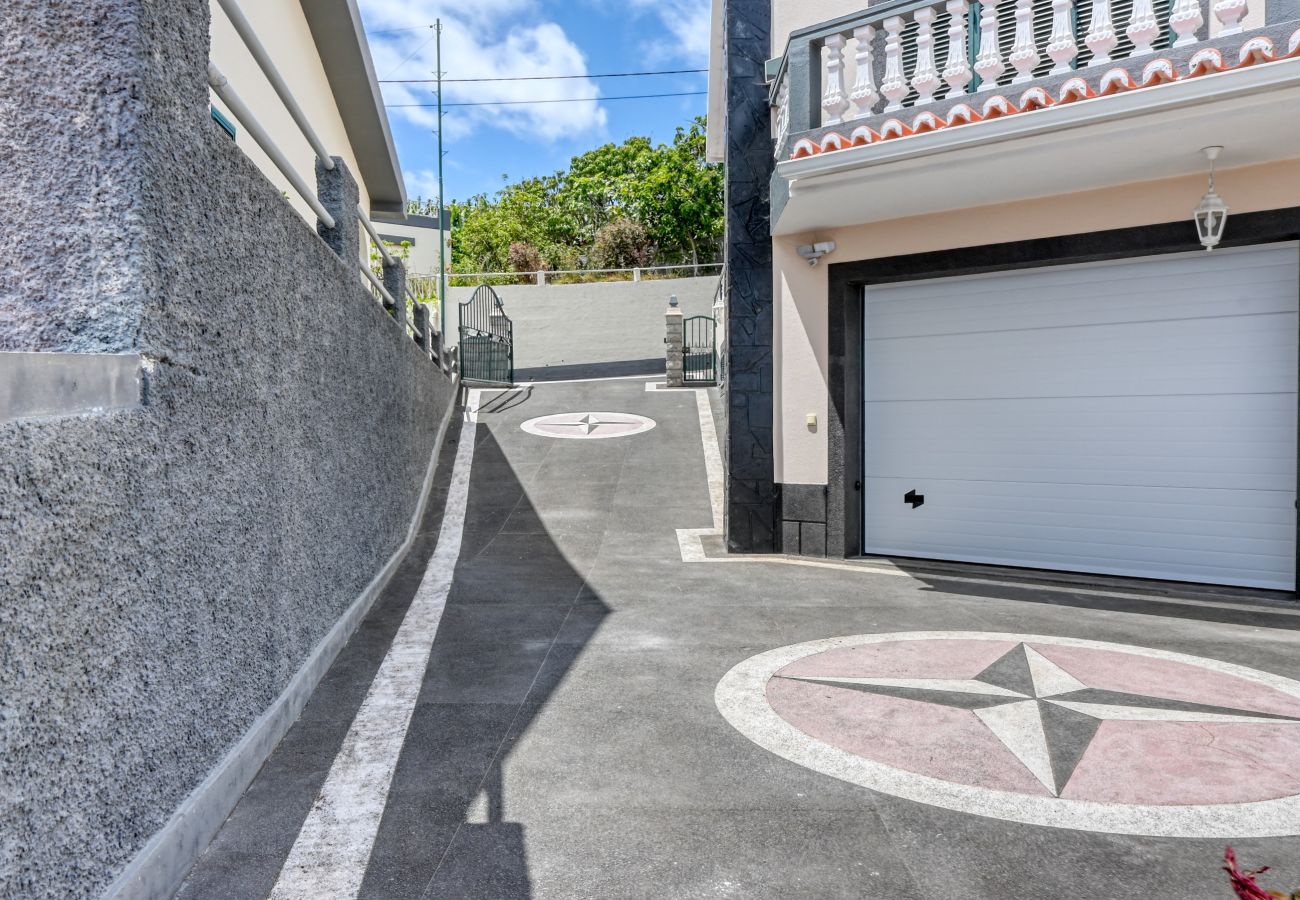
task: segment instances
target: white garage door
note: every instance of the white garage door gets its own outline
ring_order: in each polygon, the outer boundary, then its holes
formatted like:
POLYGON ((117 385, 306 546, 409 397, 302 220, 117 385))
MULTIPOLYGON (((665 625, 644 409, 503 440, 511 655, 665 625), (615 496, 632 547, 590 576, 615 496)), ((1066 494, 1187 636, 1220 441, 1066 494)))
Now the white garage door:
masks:
POLYGON ((1285 589, 1295 585, 1298 285, 1300 281, 1300 251, 1294 243, 869 287, 865 306, 864 548, 871 553, 1285 589))

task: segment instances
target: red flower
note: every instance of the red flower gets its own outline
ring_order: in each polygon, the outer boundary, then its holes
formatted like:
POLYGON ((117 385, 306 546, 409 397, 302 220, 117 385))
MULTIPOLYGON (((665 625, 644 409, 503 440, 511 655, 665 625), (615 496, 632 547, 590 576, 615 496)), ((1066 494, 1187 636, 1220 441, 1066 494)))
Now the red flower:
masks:
POLYGON ((1269 867, 1246 871, 1239 869, 1233 849, 1229 846, 1225 851, 1225 860, 1224 871, 1228 873, 1231 885, 1239 900, 1272 900, 1284 896, 1265 890, 1259 886, 1255 877, 1268 871, 1269 867))

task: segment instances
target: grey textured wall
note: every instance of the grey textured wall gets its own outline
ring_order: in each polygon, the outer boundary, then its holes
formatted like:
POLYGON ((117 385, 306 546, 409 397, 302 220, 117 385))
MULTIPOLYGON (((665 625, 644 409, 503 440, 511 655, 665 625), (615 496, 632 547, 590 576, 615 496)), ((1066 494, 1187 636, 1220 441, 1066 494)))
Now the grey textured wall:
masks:
POLYGON ((355 270, 334 255, 208 117, 203 71, 207 55, 207 0, 96 0, 75 4, 6 0, 0 7, 0 221, 22 224, 0 230, 0 348, 135 351, 146 357, 146 406, 124 413, 0 424, 0 897, 90 897, 100 893, 285 686, 310 651, 404 539, 452 386, 367 295, 355 270))
MULTIPOLYGON (((708 277, 565 285, 508 285, 495 288, 514 324, 515 364, 518 378, 578 377, 664 371, 665 349, 665 313, 671 295, 676 294, 685 316, 711 315, 719 278, 715 275, 708 277), (615 363, 633 364, 655 362, 658 367, 629 365, 624 373, 615 363)), ((456 304, 470 300, 474 288, 451 288, 448 294, 456 304)), ((449 341, 454 344, 458 322, 457 306, 449 307, 449 341)))

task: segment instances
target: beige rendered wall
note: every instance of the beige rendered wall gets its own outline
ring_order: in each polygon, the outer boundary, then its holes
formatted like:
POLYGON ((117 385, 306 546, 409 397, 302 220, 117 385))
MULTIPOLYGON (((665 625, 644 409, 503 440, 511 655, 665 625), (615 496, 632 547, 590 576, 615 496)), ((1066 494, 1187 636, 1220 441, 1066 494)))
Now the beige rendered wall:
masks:
POLYGON ((867 0, 772 0, 772 57, 783 55, 787 40, 791 32, 814 24, 858 12, 868 8, 867 0))
MULTIPOLYGON (((360 177, 353 152, 299 0, 240 0, 239 6, 270 55, 292 93, 330 154, 342 157, 359 183, 362 207, 369 210, 369 194, 360 177)), ((211 0, 211 59, 309 187, 315 187, 315 154, 217 2, 211 0)), ((238 145, 314 229, 316 217, 287 180, 218 98, 210 92, 212 103, 236 125, 238 145)))
MULTIPOLYGON (((1191 212, 1206 189, 1202 175, 1094 191, 815 232, 774 240, 775 477, 779 483, 824 484, 827 480, 827 443, 825 429, 828 407, 827 374, 827 264, 1184 220, 1192 235, 1191 212), (815 268, 797 255, 797 246, 827 239, 838 244, 835 252, 815 268), (816 429, 805 424, 809 413, 817 415, 816 429)), ((1300 205, 1300 163, 1299 159, 1220 172, 1215 184, 1234 214, 1300 205)), ((1231 236, 1231 215, 1226 229, 1231 236)))
MULTIPOLYGON (((396 237, 409 240, 411 244, 406 262, 408 273, 427 275, 435 274, 439 271, 438 229, 386 222, 375 222, 376 228, 381 237, 396 237)), ((451 254, 449 239, 451 232, 442 232, 445 245, 445 256, 450 272, 451 254)))

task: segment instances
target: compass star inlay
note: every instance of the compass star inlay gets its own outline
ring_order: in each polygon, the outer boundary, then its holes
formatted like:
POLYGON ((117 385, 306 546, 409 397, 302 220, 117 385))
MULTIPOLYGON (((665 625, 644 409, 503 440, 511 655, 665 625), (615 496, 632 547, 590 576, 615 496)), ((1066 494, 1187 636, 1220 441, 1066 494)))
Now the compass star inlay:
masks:
POLYGON ((569 439, 598 439, 634 435, 653 429, 656 423, 647 417, 624 413, 594 412, 556 414, 530 419, 521 425, 522 430, 538 436, 569 439))
POLYGON ((1300 834, 1300 682, 1226 662, 1153 649, 1058 637, 960 632, 926 632, 834 638, 770 650, 737 664, 720 682, 714 696, 719 710, 742 734, 776 754, 811 769, 882 792, 956 810, 1028 823, 1118 833, 1204 837, 1300 834))
POLYGON ((860 678, 824 676, 777 676, 971 711, 983 724, 1049 791, 1059 796, 1104 721, 1232 723, 1300 723, 1300 718, 1107 690, 1091 689, 1027 644, 1021 643, 971 680, 860 678))

